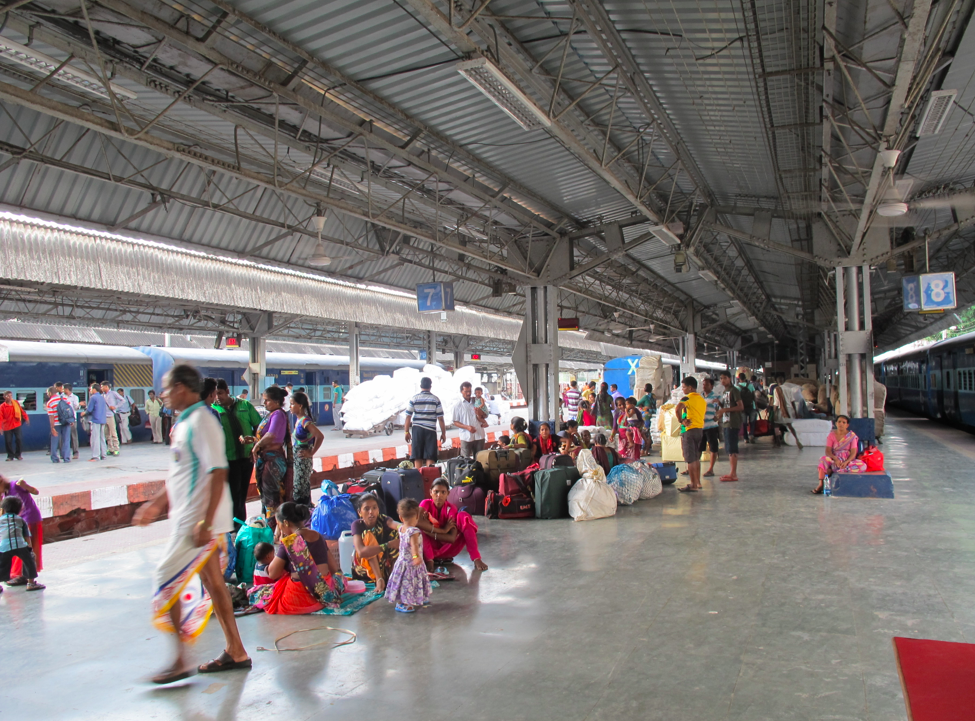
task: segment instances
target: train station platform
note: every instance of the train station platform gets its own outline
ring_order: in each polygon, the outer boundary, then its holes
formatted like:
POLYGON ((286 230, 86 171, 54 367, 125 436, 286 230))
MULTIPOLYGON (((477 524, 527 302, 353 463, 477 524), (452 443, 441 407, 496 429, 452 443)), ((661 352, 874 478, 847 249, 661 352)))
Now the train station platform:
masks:
MULTIPOLYGON (((405 617, 380 600, 351 617, 246 617, 238 619, 245 645, 254 658, 253 671, 200 676, 172 688, 154 688, 144 680, 167 661, 168 640, 149 624, 150 575, 166 534, 166 522, 52 544, 46 548, 45 592, 29 593, 15 587, 2 594, 0 638, 18 657, 7 669, 4 709, 11 717, 145 719, 355 719, 382 717, 436 721, 451 719, 748 719, 857 719, 887 721, 906 718, 891 640, 894 636, 975 643, 975 555, 970 546, 975 505, 971 471, 975 442, 971 435, 903 415, 891 414, 883 447, 897 492, 894 501, 811 496, 820 451, 743 445, 738 484, 721 484, 705 478, 704 493, 680 495, 671 485, 658 498, 621 508, 615 517, 592 522, 480 520, 481 550, 491 570, 477 575, 465 554, 452 569, 457 579, 434 590, 432 607, 405 617), (329 625, 353 630, 359 638, 350 646, 278 654, 255 650, 292 631, 329 625)), ((219 654, 223 638, 214 622, 191 651, 200 662, 219 654)), ((317 634, 294 640, 296 646, 325 639, 317 634)))

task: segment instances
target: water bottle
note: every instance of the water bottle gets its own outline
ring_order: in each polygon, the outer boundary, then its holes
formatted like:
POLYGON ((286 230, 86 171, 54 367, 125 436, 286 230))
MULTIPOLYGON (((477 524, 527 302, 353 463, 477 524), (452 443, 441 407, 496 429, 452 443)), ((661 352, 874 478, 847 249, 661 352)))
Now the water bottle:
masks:
POLYGON ((823 492, 824 496, 828 497, 832 495, 831 488, 831 478, 828 474, 824 479, 824 485, 823 492))

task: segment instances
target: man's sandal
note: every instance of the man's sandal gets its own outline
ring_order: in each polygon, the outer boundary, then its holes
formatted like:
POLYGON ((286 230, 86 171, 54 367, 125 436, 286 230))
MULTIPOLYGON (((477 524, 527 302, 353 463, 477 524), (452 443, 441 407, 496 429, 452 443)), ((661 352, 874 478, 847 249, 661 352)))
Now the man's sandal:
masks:
POLYGON ((232 657, 224 651, 220 656, 198 667, 199 673, 213 673, 231 670, 244 669, 252 669, 252 659, 248 658, 242 661, 234 661, 232 657))

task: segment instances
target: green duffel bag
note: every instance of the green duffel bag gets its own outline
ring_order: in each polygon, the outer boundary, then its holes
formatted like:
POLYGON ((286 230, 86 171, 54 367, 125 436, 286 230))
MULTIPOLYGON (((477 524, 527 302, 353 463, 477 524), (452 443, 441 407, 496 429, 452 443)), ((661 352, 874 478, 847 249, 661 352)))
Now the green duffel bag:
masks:
POLYGON ((568 495, 572 487, 581 477, 577 469, 572 466, 559 466, 548 469, 538 470, 534 474, 536 518, 542 519, 569 518, 568 495))

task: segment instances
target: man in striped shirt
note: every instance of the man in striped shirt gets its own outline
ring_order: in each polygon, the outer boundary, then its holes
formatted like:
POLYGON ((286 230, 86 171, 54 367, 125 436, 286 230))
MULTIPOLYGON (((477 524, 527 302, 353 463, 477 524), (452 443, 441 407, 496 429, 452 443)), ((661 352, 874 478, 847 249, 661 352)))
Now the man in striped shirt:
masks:
POLYGON ((714 475, 714 466, 717 460, 720 437, 720 428, 715 416, 721 402, 721 395, 715 392, 713 380, 709 377, 705 377, 702 382, 703 386, 702 394, 707 404, 704 420, 704 432, 701 443, 701 453, 706 449, 710 450, 710 464, 708 469, 702 477, 710 477, 714 475))
POLYGON ((421 391, 410 400, 406 413, 405 432, 405 440, 411 444, 411 457, 417 467, 434 465, 438 458, 438 453, 436 429, 439 422, 440 430, 440 443, 446 444, 446 429, 443 410, 440 399, 431 393, 432 381, 429 377, 423 377, 420 382, 421 391))
POLYGON ((581 394, 577 386, 577 380, 572 380, 569 387, 564 393, 565 415, 564 420, 576 420, 578 413, 581 394))
POLYGON ((58 406, 63 399, 61 383, 58 383, 48 389, 48 398, 45 404, 45 409, 49 420, 51 433, 50 446, 50 453, 51 461, 55 463, 62 462, 70 462, 70 426, 59 421, 58 406))

